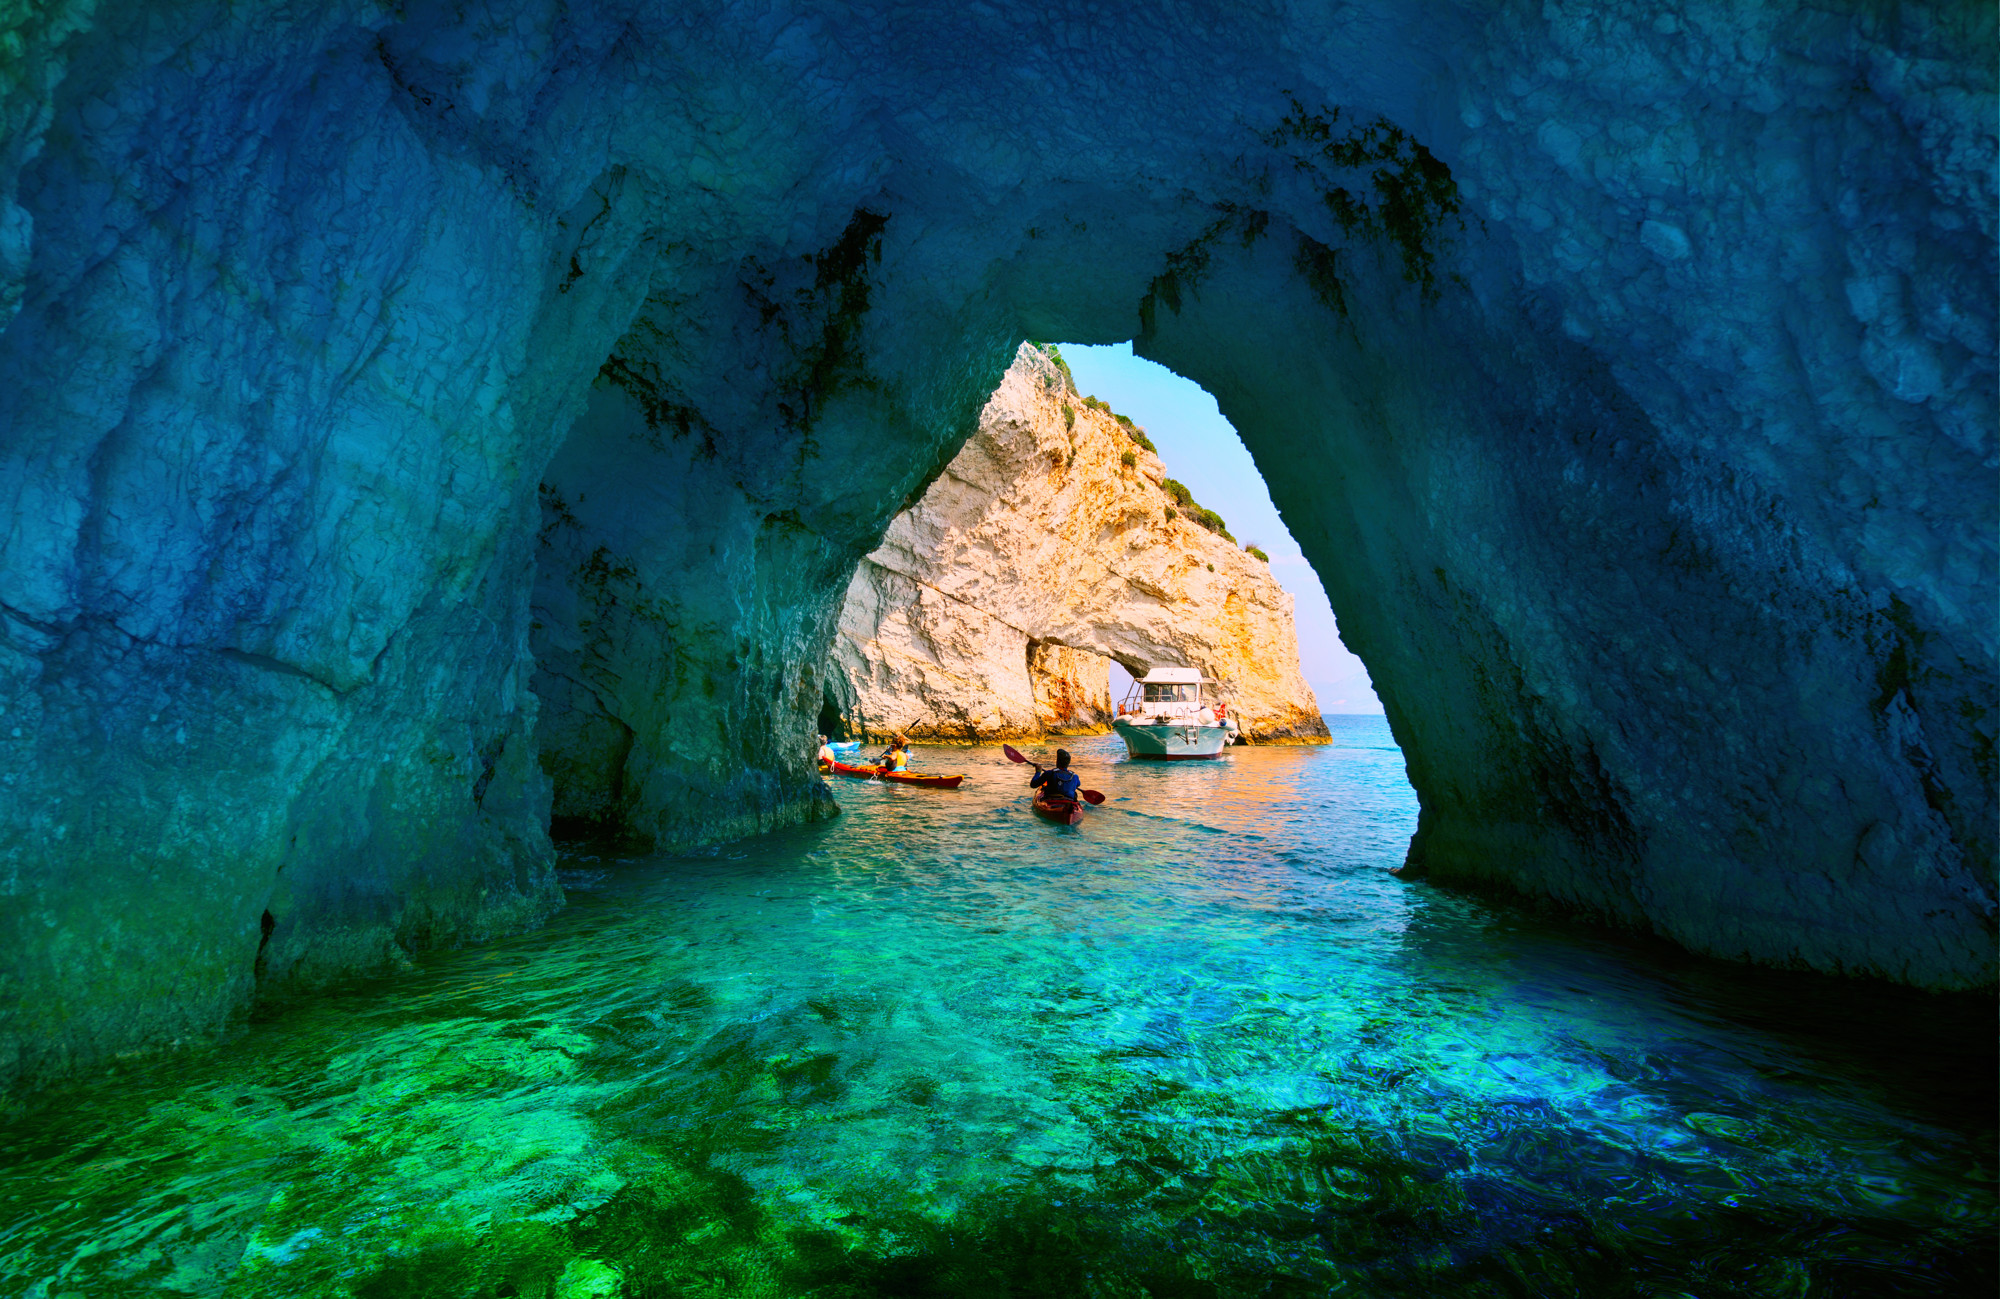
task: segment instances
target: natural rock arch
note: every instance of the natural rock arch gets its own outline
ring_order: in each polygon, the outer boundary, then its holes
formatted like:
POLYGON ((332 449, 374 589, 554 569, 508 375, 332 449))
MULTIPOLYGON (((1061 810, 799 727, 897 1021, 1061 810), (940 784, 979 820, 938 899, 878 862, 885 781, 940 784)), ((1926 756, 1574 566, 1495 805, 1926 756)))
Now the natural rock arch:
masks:
POLYGON ((405 948, 521 924, 551 909, 546 763, 603 761, 613 736, 630 820, 666 843, 717 828, 693 808, 738 807, 729 834, 812 816, 823 799, 807 766, 821 655, 848 569, 955 447, 1021 336, 1121 340, 1204 384, 1243 433, 1386 703, 1424 806, 1413 857, 1441 878, 1494 880, 1649 927, 1699 950, 1960 988, 1990 982, 1994 878, 1994 15, 1957 4, 1827 13, 1493 3, 1082 13, 1068 7, 905 8, 369 3, 264 11, 190 2, 43 5, 11 34, 18 67, 0 101, 0 416, 9 507, 0 575, 6 1069, 27 1074, 214 1024, 252 993, 397 961, 405 948))
POLYGON ((913 738, 1016 740, 1111 729, 1121 700, 1112 698, 1111 663, 1119 662, 1136 677, 1155 667, 1198 667, 1214 681, 1245 743, 1325 743, 1329 732, 1300 669, 1293 599, 1272 576, 1263 553, 1239 550, 1222 517, 1198 505, 1187 486, 1171 478, 1144 429, 1078 390, 1059 349, 1024 342, 966 442, 915 503, 899 512, 851 576, 826 660, 827 691, 838 699, 849 728, 899 731, 913 738))

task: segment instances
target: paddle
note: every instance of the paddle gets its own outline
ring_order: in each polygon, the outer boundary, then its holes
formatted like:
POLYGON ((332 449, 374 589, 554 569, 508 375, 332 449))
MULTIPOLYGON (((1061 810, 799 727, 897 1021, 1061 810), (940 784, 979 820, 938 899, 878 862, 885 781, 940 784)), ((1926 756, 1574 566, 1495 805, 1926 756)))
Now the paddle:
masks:
POLYGON ((896 733, 907 737, 908 733, 927 715, 921 713, 918 718, 908 723, 896 733))
MULTIPOLYGON (((918 718, 909 723, 904 727, 892 733, 892 737, 898 734, 906 735, 913 727, 927 715, 921 713, 918 718)), ((883 773, 892 769, 879 763, 872 764, 877 773, 878 777, 883 773)))
MULTIPOLYGON (((1033 765, 1040 771, 1040 765, 1033 763, 1010 745, 1003 744, 1003 753, 1012 762, 1033 765)), ((1101 792, 1088 789, 1079 789, 1079 794, 1083 800, 1093 805, 1099 805, 1105 801, 1105 797, 1101 792)))

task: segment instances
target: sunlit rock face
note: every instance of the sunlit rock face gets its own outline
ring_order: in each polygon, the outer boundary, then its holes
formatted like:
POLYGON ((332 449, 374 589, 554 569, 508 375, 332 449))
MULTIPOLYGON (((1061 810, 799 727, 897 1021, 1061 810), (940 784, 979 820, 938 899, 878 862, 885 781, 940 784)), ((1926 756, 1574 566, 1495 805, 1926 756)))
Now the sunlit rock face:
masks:
POLYGON ((1108 668, 1115 658, 1136 676, 1156 667, 1198 667, 1216 681, 1248 740, 1265 743, 1325 743, 1328 731, 1300 669, 1292 599, 1273 579, 1266 564, 1198 521, 1163 488, 1168 468, 1106 410, 1086 403, 1067 373, 1039 348, 1024 344, 980 416, 976 432, 916 504, 894 517, 880 546, 856 568, 842 607, 826 692, 848 728, 966 739, 1023 738, 1049 733, 1103 732, 1115 718, 1108 668))
POLYGON ((412 948, 530 922, 553 906, 547 818, 616 819, 667 841, 799 820, 825 807, 808 761, 826 651, 850 568, 958 449, 1021 338, 1126 339, 1209 387, 1247 440, 1385 701, 1425 809, 1413 857, 1437 879, 1488 880, 1650 928, 1701 951, 1957 988, 1990 983, 1994 907, 1994 14, 1960 3, 1796 12, 1741 6, 1360 3, 1329 9, 837 8, 617 3, 146 5, 130 0, 11 13, 0 102, 0 480, 7 485, 0 662, 0 1068, 28 1075, 209 1027, 266 989, 397 963, 412 948))

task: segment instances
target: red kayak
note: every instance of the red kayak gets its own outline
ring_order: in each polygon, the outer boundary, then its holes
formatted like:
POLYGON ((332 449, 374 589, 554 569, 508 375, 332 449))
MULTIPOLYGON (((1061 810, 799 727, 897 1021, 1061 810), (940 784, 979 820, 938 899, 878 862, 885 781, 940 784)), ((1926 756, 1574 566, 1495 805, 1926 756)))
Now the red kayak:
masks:
POLYGON ((1083 821, 1083 815, 1080 802, 1057 797, 1044 798, 1038 795, 1033 802, 1033 809, 1035 813, 1045 818, 1062 824, 1077 825, 1083 821))
POLYGON ((890 771, 871 766, 857 766, 836 761, 830 764, 831 770, 838 774, 856 778, 877 779, 929 788, 957 789, 964 779, 964 774, 946 776, 890 771))

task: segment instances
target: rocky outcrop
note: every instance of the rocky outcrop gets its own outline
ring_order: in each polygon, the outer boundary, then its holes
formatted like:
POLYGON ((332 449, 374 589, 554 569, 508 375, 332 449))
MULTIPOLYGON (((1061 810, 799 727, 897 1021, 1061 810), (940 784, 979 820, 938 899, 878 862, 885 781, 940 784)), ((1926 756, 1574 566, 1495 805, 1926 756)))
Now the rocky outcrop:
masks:
POLYGON ((809 756, 826 660, 853 568, 959 450, 1022 337, 1134 342, 1218 396, 1372 675, 1423 805, 1413 862, 1654 931, 1699 951, 1948 988, 1991 985, 1996 907, 1996 375, 1995 12, 1954 0, 1802 6, 1480 0, 1245 7, 1216 22, 1176 9, 932 5, 885 14, 803 1, 236 4, 100 2, 7 7, 0 33, 0 1074, 40 1074, 213 1027, 256 995, 401 961, 413 949, 531 922, 556 903, 546 825, 553 809, 676 842, 798 821, 826 808, 809 756))
POLYGON ((1292 598, 1272 578, 1265 562, 1244 552, 1168 490, 1161 460, 1100 403, 1087 404, 1063 370, 1042 349, 1024 343, 965 445, 915 505, 895 516, 880 546, 863 560, 847 590, 827 688, 853 730, 906 729, 919 736, 982 739, 1103 731, 1113 719, 1108 667, 1114 659, 1138 676, 1153 666, 1196 666, 1215 678, 1252 743, 1323 743, 1328 733, 1299 667, 1292 598))

